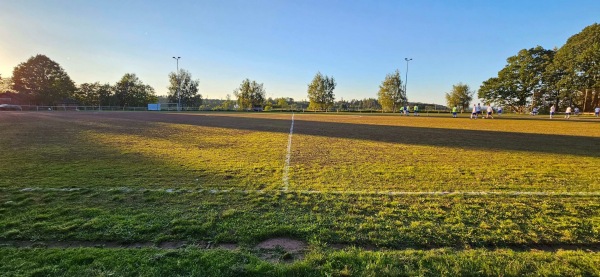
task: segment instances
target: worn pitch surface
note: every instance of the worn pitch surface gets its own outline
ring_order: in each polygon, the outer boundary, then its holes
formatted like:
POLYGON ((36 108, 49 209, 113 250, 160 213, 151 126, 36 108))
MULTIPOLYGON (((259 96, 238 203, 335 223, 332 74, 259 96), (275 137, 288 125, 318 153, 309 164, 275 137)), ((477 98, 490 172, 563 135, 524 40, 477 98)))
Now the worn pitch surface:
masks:
POLYGON ((315 245, 355 245, 369 249, 389 249, 451 247, 522 247, 553 251, 557 249, 598 249, 600 233, 600 179, 597 169, 600 159, 600 122, 594 119, 558 120, 518 117, 489 120, 460 118, 346 114, 295 114, 293 133, 290 140, 291 114, 271 113, 39 112, 2 112, 0 116, 0 244, 27 245, 29 241, 50 245, 143 245, 224 245, 228 243, 255 246, 269 239, 293 239, 315 245), (284 179, 289 148, 288 184, 284 179))

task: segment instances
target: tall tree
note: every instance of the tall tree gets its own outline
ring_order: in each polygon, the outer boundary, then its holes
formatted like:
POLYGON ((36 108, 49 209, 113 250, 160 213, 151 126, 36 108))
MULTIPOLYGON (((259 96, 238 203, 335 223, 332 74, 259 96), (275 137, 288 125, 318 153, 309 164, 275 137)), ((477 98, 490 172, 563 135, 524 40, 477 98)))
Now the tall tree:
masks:
POLYGON ((157 97, 154 90, 151 86, 144 84, 136 75, 131 73, 127 73, 122 77, 120 81, 115 84, 113 88, 114 92, 114 97, 116 101, 116 105, 126 107, 124 106, 141 107, 145 106, 149 103, 157 102, 157 97))
POLYGON ((479 97, 487 101, 510 106, 514 109, 523 112, 527 105, 532 104, 537 106, 540 103, 536 103, 541 97, 543 93, 543 77, 547 68, 552 62, 554 54, 554 50, 547 50, 539 46, 534 48, 520 50, 518 54, 507 59, 507 65, 499 72, 497 77, 489 79, 483 83, 478 94, 479 97))
POLYGON ((76 91, 73 96, 76 100, 85 105, 98 106, 109 105, 113 94, 112 88, 110 84, 101 84, 98 82, 93 83, 84 83, 79 85, 76 91))
POLYGON ((174 72, 169 73, 169 79, 168 96, 169 102, 174 103, 178 103, 180 96, 181 98, 181 105, 184 107, 199 107, 202 103, 202 96, 198 93, 199 89, 199 79, 193 80, 190 72, 184 69, 180 69, 178 75, 174 72), (179 95, 177 94, 179 89, 179 95))
MULTIPOLYGON (((558 108, 562 98, 565 98, 568 94, 564 87, 560 85, 560 81, 567 73, 564 67, 558 65, 554 60, 553 63, 548 66, 545 71, 542 78, 542 93, 543 91, 541 102, 546 103, 541 109, 549 109, 549 106, 556 105, 558 108)), ((556 52, 556 48, 554 51, 556 52)))
POLYGON ((396 109, 401 106, 407 101, 406 94, 403 88, 399 70, 397 70, 391 74, 387 74, 385 78, 379 88, 378 99, 383 111, 389 111, 396 112, 396 109))
POLYGON ((61 66, 57 63, 44 55, 39 54, 30 58, 25 62, 20 64, 14 68, 12 77, 13 83, 13 89, 18 92, 26 95, 31 100, 36 103, 44 105, 51 105, 71 96, 76 89, 75 84, 61 66))
POLYGON ((265 96, 266 92, 261 82, 260 84, 255 81, 251 81, 247 78, 248 79, 243 80, 239 88, 235 89, 233 93, 237 98, 238 104, 240 109, 251 109, 255 107, 261 107, 265 101, 265 96))
POLYGON ((333 105, 335 98, 333 91, 335 89, 336 83, 333 77, 329 77, 318 72, 315 76, 312 81, 308 86, 308 95, 310 102, 309 109, 316 110, 324 110, 326 111, 333 105))
POLYGON ((446 101, 449 107, 451 108, 455 106, 461 110, 468 109, 470 104, 473 99, 473 92, 468 85, 461 83, 456 84, 458 85, 453 85, 451 92, 445 94, 446 101))
POLYGON ((566 105, 574 104, 581 107, 585 106, 591 108, 599 104, 600 100, 600 24, 596 23, 585 28, 579 33, 572 36, 567 41, 556 53, 554 61, 553 67, 556 72, 561 73, 557 81, 558 86, 562 88, 558 96, 559 100, 564 100, 566 105), (576 93, 579 91, 584 93, 577 93, 585 98, 578 98, 576 93))

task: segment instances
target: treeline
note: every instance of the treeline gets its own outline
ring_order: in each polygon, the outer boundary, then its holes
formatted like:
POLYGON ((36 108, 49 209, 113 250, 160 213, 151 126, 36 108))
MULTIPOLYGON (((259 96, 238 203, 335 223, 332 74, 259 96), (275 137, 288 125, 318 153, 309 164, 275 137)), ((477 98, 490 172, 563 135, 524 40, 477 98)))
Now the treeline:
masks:
MULTIPOLYGON (((380 86, 377 99, 373 98, 367 98, 360 100, 355 99, 348 101, 340 100, 336 102, 334 91, 337 84, 333 76, 327 76, 318 71, 309 84, 307 90, 308 102, 304 103, 300 103, 294 102, 292 98, 265 99, 266 91, 262 83, 247 79, 243 80, 239 87, 233 93, 238 98, 235 104, 229 100, 229 96, 223 107, 215 107, 214 109, 227 109, 233 105, 233 109, 246 110, 270 110, 274 108, 283 109, 318 111, 372 111, 395 112, 399 111, 404 105, 415 104, 415 103, 409 103, 406 96, 406 88, 400 77, 400 73, 398 69, 394 73, 386 75, 380 86)), ((427 108, 425 104, 422 108, 427 108)), ((438 105, 433 105, 434 109, 438 105)), ((418 105, 422 103, 416 103, 418 105)))
POLYGON ((143 106, 158 99, 153 88, 143 83, 135 74, 127 73, 114 84, 84 83, 77 86, 61 66, 57 63, 44 55, 37 55, 20 64, 14 68, 12 77, 4 82, 10 82, 10 91, 22 104, 37 105, 70 105, 74 104, 96 106, 143 106))
MULTIPOLYGON (((405 84, 401 79, 399 70, 385 76, 380 86, 377 97, 346 101, 342 100, 336 101, 334 91, 337 84, 334 78, 318 72, 308 85, 307 92, 308 99, 306 103, 283 97, 274 99, 265 97, 266 90, 263 84, 247 78, 233 92, 235 102, 229 94, 226 100, 220 101, 217 105, 203 104, 202 96, 199 92, 199 80, 193 79, 190 72, 183 69, 168 75, 169 80, 168 93, 160 102, 175 105, 185 110, 193 109, 210 110, 270 110, 274 109, 287 110, 335 111, 372 111, 397 112, 405 105, 415 105, 407 101, 405 84)), ((156 103, 160 101, 153 87, 145 84, 133 73, 127 73, 115 84, 94 82, 76 85, 60 65, 44 55, 37 55, 15 67, 11 78, 0 79, 0 93, 5 93, 4 98, 16 98, 20 104, 39 105, 69 105, 143 107, 150 103, 156 103)), ((421 105, 420 109, 427 109, 427 105, 421 105)), ((438 106, 433 104, 434 110, 438 106)))
MULTIPOLYGON (((1 79, 0 93, 4 93, 5 98, 9 97, 17 99, 20 104, 39 105, 69 105, 102 106, 144 107, 149 103, 155 103, 159 100, 154 88, 144 83, 134 73, 127 73, 114 84, 106 83, 84 83, 76 85, 62 67, 57 63, 44 55, 37 55, 18 65, 14 68, 12 77, 1 79)), ((202 98, 198 91, 199 80, 193 80, 189 72, 182 69, 178 73, 172 72, 168 75, 169 83, 167 98, 173 103, 177 103, 180 99, 182 107, 198 107, 202 102, 202 98)))
POLYGON ((478 91, 478 97, 485 102, 508 107, 517 112, 523 112, 536 107, 542 111, 547 111, 552 104, 561 109, 568 107, 578 107, 585 112, 590 112, 600 104, 600 25, 596 23, 585 28, 579 33, 569 38, 565 45, 557 49, 545 49, 540 46, 528 49, 522 49, 515 55, 508 58, 505 67, 500 70, 497 75, 483 82, 478 91))
MULTIPOLYGON (((378 99, 374 98, 366 98, 362 99, 343 100, 334 101, 327 111, 338 112, 380 112, 384 111, 378 99)), ((292 98, 267 98, 263 103, 262 107, 264 111, 324 111, 317 109, 310 108, 310 101, 302 100, 296 100, 292 98)), ((225 99, 203 99, 203 103, 199 109, 209 111, 232 111, 239 110, 239 106, 237 105, 237 101, 233 100, 230 97, 225 99)), ((446 106, 428 103, 422 103, 408 102, 405 104, 411 107, 418 105, 422 111, 446 111, 450 110, 446 106)), ((158 101, 162 103, 167 103, 167 99, 161 96, 158 101)))

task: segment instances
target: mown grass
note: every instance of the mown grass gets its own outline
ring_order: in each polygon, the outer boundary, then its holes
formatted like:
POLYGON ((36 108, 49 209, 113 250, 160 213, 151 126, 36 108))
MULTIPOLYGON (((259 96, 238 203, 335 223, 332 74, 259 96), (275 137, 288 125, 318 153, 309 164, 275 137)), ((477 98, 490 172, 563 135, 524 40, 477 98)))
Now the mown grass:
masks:
POLYGON ((289 190, 281 192, 291 114, 192 113, 188 114, 142 113, 17 113, 0 114, 0 242, 35 241, 42 245, 48 241, 136 242, 163 242, 167 241, 235 243, 243 248, 238 251, 184 249, 167 251, 156 249, 23 249, 0 246, 0 271, 16 275, 162 275, 255 276, 390 275, 496 275, 514 276, 532 273, 540 275, 599 275, 597 247, 600 242, 600 177, 596 170, 600 161, 600 127, 594 119, 573 121, 518 118, 491 120, 385 116, 296 114, 291 157, 289 190), (272 264, 259 259, 251 249, 260 241, 275 237, 288 237, 308 242, 311 248, 303 260, 290 264, 272 264), (505 193, 495 195, 455 194, 441 195, 380 193, 385 192, 459 192, 488 191, 505 193), (334 251, 319 247, 338 244, 378 250, 416 248, 423 251, 366 251, 358 249, 334 251), (593 249, 590 253, 567 251, 547 252, 562 248, 593 249), (534 248, 542 251, 489 250, 497 246, 513 249, 534 248), (552 194, 510 194, 514 192, 547 192, 552 194), (429 250, 438 247, 451 247, 455 250, 429 250), (52 190, 56 188, 78 188, 74 190, 52 190))
POLYGON ((315 249, 308 254, 304 260, 290 264, 282 263, 274 264, 260 260, 257 256, 247 251, 201 250, 191 248, 178 250, 138 249, 97 249, 93 248, 71 249, 26 249, 0 248, 0 270, 6 276, 524 276, 598 276, 600 272, 600 254, 577 251, 560 251, 556 253, 536 252, 517 252, 509 250, 475 250, 457 251, 445 249, 426 251, 389 251, 377 252, 352 249, 337 251, 326 251, 315 249))
POLYGON ((280 187, 287 138, 287 134, 271 134, 222 128, 195 127, 139 121, 96 118, 69 118, 53 117, 43 114, 24 119, 16 117, 11 121, 3 121, 1 127, 7 130, 0 139, 3 145, 10 145, 1 149, 0 174, 10 177, 0 181, 0 186, 35 187, 156 187, 267 188, 280 187))
POLYGON ((600 151, 594 146, 600 143, 600 134, 597 122, 575 122, 513 119, 509 120, 477 120, 442 118, 427 118, 344 116, 340 120, 334 116, 320 116, 309 115, 296 117, 309 122, 298 122, 294 139, 292 182, 295 188, 349 190, 452 191, 471 191, 475 190, 496 191, 599 191, 600 178, 596 171, 600 156, 600 151), (337 119, 345 124, 335 123, 337 119))
MULTIPOLYGON (((596 173, 600 154, 595 146, 600 144, 599 122, 581 122, 513 119, 507 120, 478 120, 439 118, 410 118, 394 116, 312 115, 296 115, 295 132, 293 138, 289 188, 298 190, 405 191, 599 191, 600 175, 596 173)), ((246 114, 193 114, 175 115, 142 113, 126 114, 19 114, 0 122, 3 132, 0 143, 9 147, 0 148, 0 173, 8 178, 0 180, 0 187, 141 187, 275 189, 283 187, 282 177, 291 116, 285 114, 250 116, 246 114)))
POLYGON ((474 196, 454 195, 440 196, 372 195, 278 192, 267 193, 213 192, 108 191, 104 192, 86 190, 70 192, 24 192, 4 190, 0 197, 0 240, 68 241, 114 241, 118 242, 155 241, 199 241, 230 242, 252 245, 267 238, 285 236, 315 243, 340 243, 348 245, 369 246, 397 249, 406 248, 503 246, 578 245, 582 247, 600 244, 600 196, 474 196))

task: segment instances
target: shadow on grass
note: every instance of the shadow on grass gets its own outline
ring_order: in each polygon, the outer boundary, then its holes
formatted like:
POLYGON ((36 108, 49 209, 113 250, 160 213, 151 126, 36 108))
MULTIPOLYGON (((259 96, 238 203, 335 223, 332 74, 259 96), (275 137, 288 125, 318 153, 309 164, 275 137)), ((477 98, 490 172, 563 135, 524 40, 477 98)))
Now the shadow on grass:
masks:
MULTIPOLYGON (((600 157, 600 138, 579 136, 572 136, 493 131, 466 130, 442 128, 376 125, 295 120, 294 134, 330 137, 335 138, 364 140, 415 145, 448 147, 466 149, 498 151, 519 151, 588 157, 600 157)), ((135 124, 155 122, 184 124, 207 127, 228 128, 242 130, 289 133, 290 129, 290 120, 251 117, 221 116, 206 114, 176 114, 154 113, 100 113, 87 115, 96 117, 125 119, 130 120, 143 121, 135 124)))

